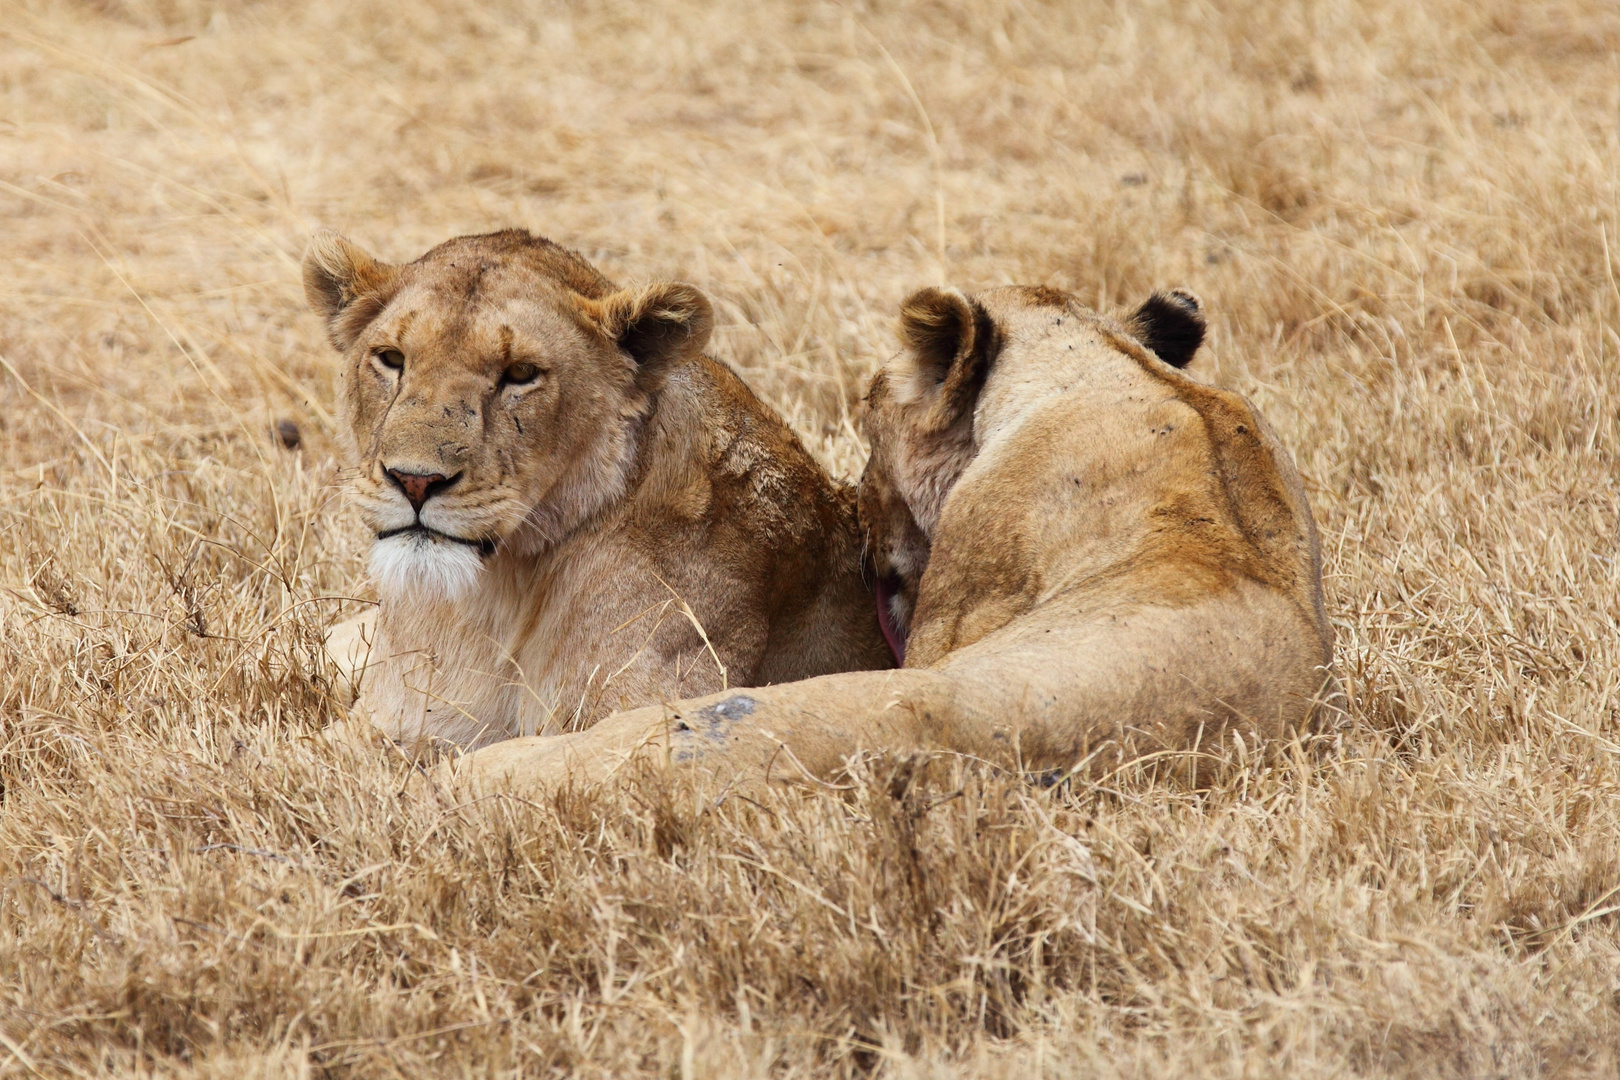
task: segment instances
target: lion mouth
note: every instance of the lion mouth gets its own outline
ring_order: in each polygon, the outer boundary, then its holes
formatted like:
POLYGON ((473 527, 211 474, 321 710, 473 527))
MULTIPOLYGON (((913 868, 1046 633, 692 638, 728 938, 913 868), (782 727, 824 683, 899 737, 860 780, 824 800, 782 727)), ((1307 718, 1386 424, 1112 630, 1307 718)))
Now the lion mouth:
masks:
POLYGON ((496 541, 488 539, 469 539, 437 531, 419 523, 412 525, 376 533, 376 541, 382 541, 396 536, 409 535, 419 535, 429 540, 455 543, 469 547, 476 551, 483 557, 489 557, 495 552, 497 545, 496 541))

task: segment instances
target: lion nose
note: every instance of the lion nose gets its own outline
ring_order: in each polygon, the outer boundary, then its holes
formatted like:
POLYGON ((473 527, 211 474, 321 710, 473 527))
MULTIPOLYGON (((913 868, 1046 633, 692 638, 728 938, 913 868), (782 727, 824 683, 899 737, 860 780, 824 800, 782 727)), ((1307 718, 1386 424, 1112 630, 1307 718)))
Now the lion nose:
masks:
POLYGON ((459 477, 460 473, 448 477, 441 474, 424 474, 401 471, 389 468, 385 473, 405 495, 415 511, 419 513, 428 499, 453 485, 459 477))

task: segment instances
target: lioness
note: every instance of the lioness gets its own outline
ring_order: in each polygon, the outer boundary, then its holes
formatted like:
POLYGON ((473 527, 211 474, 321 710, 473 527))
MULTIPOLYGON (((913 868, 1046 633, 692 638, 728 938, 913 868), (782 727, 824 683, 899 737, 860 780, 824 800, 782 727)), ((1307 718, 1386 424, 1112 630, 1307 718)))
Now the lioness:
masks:
POLYGON ((676 282, 619 290, 579 255, 521 230, 452 239, 405 266, 383 264, 332 232, 316 235, 303 262, 307 297, 343 355, 339 429, 354 467, 351 488, 375 540, 368 567, 382 599, 376 616, 340 626, 327 645, 341 665, 369 651, 358 709, 398 740, 435 737, 469 748, 507 737, 586 726, 608 712, 735 686, 750 686, 893 663, 862 577, 853 490, 830 480, 790 430, 727 367, 702 354, 712 324, 711 305, 695 287, 676 282))
POLYGON ((904 302, 900 325, 903 351, 870 387, 866 423, 873 449, 860 489, 861 516, 889 630, 906 645, 903 670, 842 674, 623 713, 582 734, 510 742, 469 756, 455 767, 480 784, 538 786, 602 777, 630 758, 693 763, 723 784, 832 777, 859 748, 941 747, 1033 771, 1066 771, 1094 761, 1216 745, 1232 730, 1268 738, 1301 728, 1333 690, 1332 634, 1321 604, 1319 541, 1291 459, 1254 408, 1237 394, 1196 382, 1182 373, 1205 336, 1200 304, 1187 292, 1158 293, 1119 322, 1087 310, 1066 292, 1011 286, 972 296, 927 288, 904 302))

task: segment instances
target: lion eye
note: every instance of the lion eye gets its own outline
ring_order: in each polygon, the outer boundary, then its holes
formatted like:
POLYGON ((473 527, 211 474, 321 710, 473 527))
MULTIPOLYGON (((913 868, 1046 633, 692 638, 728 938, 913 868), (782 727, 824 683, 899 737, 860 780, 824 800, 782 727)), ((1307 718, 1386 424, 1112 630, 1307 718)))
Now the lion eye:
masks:
POLYGON ((386 367, 393 370, 402 370, 405 360, 403 353, 396 349, 381 349, 373 353, 373 358, 386 367))
POLYGON ((538 379, 543 372, 538 365, 530 363, 519 363, 508 368, 503 377, 502 382, 506 385, 522 385, 531 383, 538 379))

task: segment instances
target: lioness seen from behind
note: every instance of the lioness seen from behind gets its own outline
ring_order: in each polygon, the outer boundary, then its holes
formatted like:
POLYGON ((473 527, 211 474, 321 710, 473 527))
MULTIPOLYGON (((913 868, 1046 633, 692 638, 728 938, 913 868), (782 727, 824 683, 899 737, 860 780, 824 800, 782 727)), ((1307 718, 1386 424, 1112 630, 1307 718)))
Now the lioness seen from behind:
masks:
POLYGON ((303 263, 306 294, 342 355, 339 431, 352 465, 351 490, 375 539, 369 567, 382 601, 376 615, 345 623, 328 642, 340 666, 365 664, 358 710, 397 739, 435 738, 470 747, 518 735, 575 730, 615 710, 737 687, 892 664, 861 569, 853 490, 830 479, 793 434, 726 366, 702 354, 713 321, 709 301, 693 286, 673 282, 619 290, 577 254, 520 230, 452 239, 407 265, 385 265, 331 232, 316 236, 303 263))

